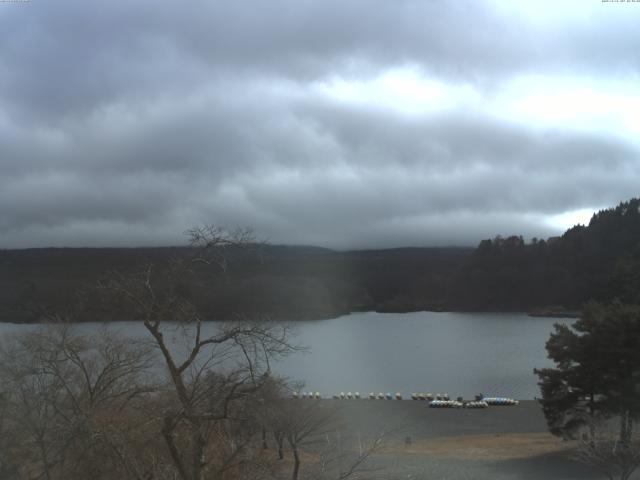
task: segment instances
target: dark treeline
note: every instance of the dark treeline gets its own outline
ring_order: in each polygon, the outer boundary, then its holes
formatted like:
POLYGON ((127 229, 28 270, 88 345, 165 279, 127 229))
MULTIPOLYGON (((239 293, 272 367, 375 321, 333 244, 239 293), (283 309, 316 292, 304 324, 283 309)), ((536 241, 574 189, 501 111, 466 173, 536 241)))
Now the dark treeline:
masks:
MULTIPOLYGON (((281 319, 324 318, 355 310, 382 310, 389 311, 445 308, 453 272, 460 268, 473 250, 453 248, 415 248, 367 251, 338 252, 321 248, 266 245, 227 254, 228 264, 224 276, 204 268, 196 274, 197 281, 179 286, 205 317, 215 319, 233 317, 237 315, 266 315, 281 319)), ((109 271, 115 270, 128 273, 149 262, 155 265, 156 276, 162 276, 162 266, 170 263, 173 258, 190 255, 190 248, 147 248, 129 249, 116 248, 112 249, 44 249, 8 250, 0 252, 0 319, 6 321, 29 322, 45 316, 50 312, 67 311, 70 304, 83 310, 79 320, 132 319, 127 311, 114 309, 113 305, 103 312, 90 294, 79 295, 109 271)))
MULTIPOLYGON (((481 241, 478 248, 409 248, 340 252, 314 247, 262 246, 230 253, 225 275, 198 272, 197 281, 180 286, 207 318, 228 318, 237 314, 266 315, 283 319, 321 318, 359 310, 398 311, 423 310, 504 310, 523 311, 576 310, 589 299, 607 302, 616 298, 627 303, 640 303, 640 199, 634 199, 594 215, 589 225, 573 227, 560 237, 526 242, 521 236, 498 237, 481 241)), ((156 275, 162 275, 162 267, 176 257, 190 255, 190 248, 173 248, 99 249, 33 249, 0 251, 0 319, 4 321, 34 321, 50 311, 61 312, 74 304, 80 320, 132 318, 126 310, 102 312, 90 296, 77 294, 110 270, 126 271, 149 262, 156 264, 156 275)))
POLYGON ((588 226, 574 226, 561 236, 543 240, 534 239, 528 244, 519 236, 484 240, 455 275, 452 294, 449 299, 453 305, 466 309, 530 310, 558 306, 576 310, 589 299, 607 302, 617 299, 625 303, 640 303, 640 199, 633 199, 594 214, 588 226))

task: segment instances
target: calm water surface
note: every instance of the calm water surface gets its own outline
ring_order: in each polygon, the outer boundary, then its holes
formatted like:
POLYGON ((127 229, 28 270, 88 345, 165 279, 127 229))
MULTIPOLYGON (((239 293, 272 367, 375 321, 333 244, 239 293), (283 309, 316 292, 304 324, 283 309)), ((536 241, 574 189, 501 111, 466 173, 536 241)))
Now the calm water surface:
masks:
MULTIPOLYGON (((555 323, 572 323, 571 319, 533 318, 525 314, 503 313, 447 313, 425 312, 394 314, 367 312, 352 314, 329 320, 296 322, 296 342, 309 347, 309 352, 290 356, 274 364, 275 371, 292 379, 304 381, 308 390, 319 391, 326 395, 348 391, 366 393, 371 392, 402 392, 406 395, 417 391, 468 396, 481 392, 487 395, 501 395, 530 400, 539 394, 532 368, 552 365, 546 357, 545 343, 555 323)), ((118 331, 134 337, 145 337, 144 326, 135 322, 124 322, 113 325, 118 331)), ((32 328, 24 325, 0 324, 0 335, 32 328)), ((91 332, 99 328, 99 324, 84 324, 78 327, 83 332, 91 332)))

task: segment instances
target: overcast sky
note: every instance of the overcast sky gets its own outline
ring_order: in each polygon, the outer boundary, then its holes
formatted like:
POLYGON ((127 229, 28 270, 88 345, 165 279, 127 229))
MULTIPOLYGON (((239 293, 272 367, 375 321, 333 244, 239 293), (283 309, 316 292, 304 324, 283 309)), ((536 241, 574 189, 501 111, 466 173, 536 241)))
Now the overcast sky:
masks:
POLYGON ((588 218, 594 210, 640 195, 640 3, 614 3, 597 0, 529 1, 369 0, 169 1, 147 0, 33 0, 0 5, 0 247, 63 246, 125 246, 183 244, 185 229, 200 223, 248 226, 273 243, 309 244, 340 248, 475 244, 496 234, 547 237, 588 218))

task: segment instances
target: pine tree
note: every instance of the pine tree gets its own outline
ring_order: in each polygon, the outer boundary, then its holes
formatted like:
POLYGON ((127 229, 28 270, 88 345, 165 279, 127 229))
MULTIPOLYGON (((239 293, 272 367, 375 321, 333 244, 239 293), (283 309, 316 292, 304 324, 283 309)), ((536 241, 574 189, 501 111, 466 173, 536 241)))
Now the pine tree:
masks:
POLYGON ((557 324, 546 345, 548 355, 556 364, 555 368, 536 369, 542 394, 541 404, 550 430, 553 434, 570 438, 583 426, 590 424, 594 418, 620 417, 619 439, 623 444, 631 438, 634 421, 640 418, 640 306, 625 305, 617 303, 608 306, 592 303, 584 308, 581 318, 570 327, 557 324))

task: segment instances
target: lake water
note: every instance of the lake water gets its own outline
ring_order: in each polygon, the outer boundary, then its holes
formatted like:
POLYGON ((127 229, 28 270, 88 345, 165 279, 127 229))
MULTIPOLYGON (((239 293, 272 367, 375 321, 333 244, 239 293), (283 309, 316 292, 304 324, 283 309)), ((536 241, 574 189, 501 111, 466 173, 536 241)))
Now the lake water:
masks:
MULTIPOLYGON (((462 395, 467 399, 480 391, 486 395, 509 396, 521 399, 531 399, 540 395, 532 368, 552 365, 546 357, 545 343, 553 329, 553 323, 571 323, 572 319, 536 318, 514 313, 489 313, 421 312, 397 314, 367 312, 352 314, 329 320, 295 322, 297 343, 308 346, 310 352, 292 355, 276 363, 273 369, 278 373, 306 383, 306 390, 320 391, 325 397, 340 392, 401 392, 405 395, 415 392, 448 393, 452 396, 462 395)), ((134 337, 144 337, 146 332, 139 322, 121 322, 113 325, 116 330, 134 337)), ((32 328, 24 325, 0 324, 0 336, 32 328)), ((84 333, 95 331, 99 324, 83 324, 78 327, 84 333)))

